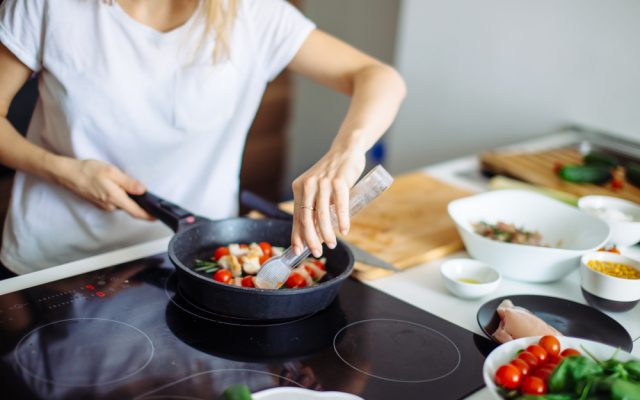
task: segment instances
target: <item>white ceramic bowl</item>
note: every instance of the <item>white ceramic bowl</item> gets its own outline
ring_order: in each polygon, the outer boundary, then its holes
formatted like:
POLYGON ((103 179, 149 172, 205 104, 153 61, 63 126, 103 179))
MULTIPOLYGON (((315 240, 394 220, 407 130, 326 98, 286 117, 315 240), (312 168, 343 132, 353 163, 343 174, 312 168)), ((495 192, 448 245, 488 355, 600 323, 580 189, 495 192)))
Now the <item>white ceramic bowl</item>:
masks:
MULTIPOLYGON (((486 359, 483 368, 483 378, 487 387, 494 399, 503 400, 497 391, 497 387, 494 382, 495 373, 500 366, 512 360, 516 356, 518 351, 524 349, 530 345, 537 343, 540 337, 528 337, 514 340, 501 345, 492 351, 486 359)), ((562 349, 570 348, 574 348, 584 354, 582 347, 586 348, 590 352, 597 358, 601 360, 606 360, 610 358, 615 354, 616 359, 622 361, 635 360, 636 358, 627 352, 617 349, 611 346, 589 340, 572 337, 558 337, 562 349)))
POLYGON ((279 387, 261 391, 252 395, 252 400, 364 400, 360 397, 355 395, 342 392, 323 392, 293 387, 279 387))
POLYGON ((611 233, 610 242, 620 247, 626 247, 634 245, 640 241, 640 206, 636 203, 615 197, 607 196, 584 196, 578 200, 578 207, 582 210, 590 214, 595 215, 603 219, 610 225, 611 233), (621 219, 621 214, 625 214, 633 218, 633 221, 626 221, 621 219))
POLYGON ((472 257, 488 264, 499 271, 502 276, 526 282, 549 282, 559 280, 578 267, 581 255, 594 251, 606 244, 609 236, 610 229, 606 222, 559 201, 540 194, 522 190, 499 190, 484 193, 456 200, 449 204, 448 211, 456 225, 467 250, 472 257), (471 224, 483 221, 493 224, 500 221, 542 233, 543 242, 553 246, 559 244, 558 248, 550 247, 541 247, 501 242, 489 239, 475 233, 471 224))
POLYGON ((583 295, 590 305, 609 311, 626 311, 634 308, 640 299, 640 279, 628 279, 613 277, 596 271, 588 267, 588 261, 593 260, 606 261, 625 264, 640 271, 640 262, 621 255, 608 252, 595 252, 583 256, 581 260, 580 275, 581 273, 581 286, 583 295))
POLYGON ((441 275, 445 286, 450 292, 458 297, 466 299, 475 299, 486 295, 494 291, 500 283, 501 278, 499 273, 488 265, 479 261, 468 259, 451 259, 443 263, 440 268, 441 275), (469 279, 478 283, 464 282, 469 279))

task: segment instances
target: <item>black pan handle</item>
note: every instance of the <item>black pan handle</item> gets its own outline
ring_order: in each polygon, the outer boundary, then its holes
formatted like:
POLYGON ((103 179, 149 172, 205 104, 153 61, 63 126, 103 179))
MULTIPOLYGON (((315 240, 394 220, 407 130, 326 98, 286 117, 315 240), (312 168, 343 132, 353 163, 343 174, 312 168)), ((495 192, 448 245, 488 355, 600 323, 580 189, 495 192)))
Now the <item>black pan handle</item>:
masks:
POLYGON ((277 219, 292 220, 292 215, 278 208, 278 206, 272 202, 259 196, 247 190, 241 192, 240 200, 243 205, 249 208, 257 211, 265 215, 265 216, 277 219))
POLYGON ((196 223, 196 216, 190 212, 173 203, 170 202, 150 192, 146 192, 141 195, 129 195, 134 201, 150 214, 160 220, 175 232, 177 232, 181 226, 196 223))

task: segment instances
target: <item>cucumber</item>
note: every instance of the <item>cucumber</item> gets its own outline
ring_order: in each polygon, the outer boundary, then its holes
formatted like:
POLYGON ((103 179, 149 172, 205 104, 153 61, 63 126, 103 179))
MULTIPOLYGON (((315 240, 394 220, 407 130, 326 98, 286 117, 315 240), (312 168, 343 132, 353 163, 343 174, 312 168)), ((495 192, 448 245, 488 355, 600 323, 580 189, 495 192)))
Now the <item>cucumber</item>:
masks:
POLYGON ((246 385, 234 385, 227 388, 216 400, 252 400, 251 393, 249 389, 246 385))
POLYGON ((613 156, 607 154, 595 152, 590 152, 583 157, 583 161, 585 165, 601 166, 607 168, 612 169, 618 167, 620 164, 618 160, 613 156))
POLYGON ((640 187, 640 164, 636 163, 629 163, 626 167, 626 177, 629 182, 635 186, 640 187))
POLYGON ((570 165, 560 168, 559 175, 563 180, 574 183, 585 183, 602 184, 612 179, 612 175, 609 169, 601 166, 589 165, 570 165))

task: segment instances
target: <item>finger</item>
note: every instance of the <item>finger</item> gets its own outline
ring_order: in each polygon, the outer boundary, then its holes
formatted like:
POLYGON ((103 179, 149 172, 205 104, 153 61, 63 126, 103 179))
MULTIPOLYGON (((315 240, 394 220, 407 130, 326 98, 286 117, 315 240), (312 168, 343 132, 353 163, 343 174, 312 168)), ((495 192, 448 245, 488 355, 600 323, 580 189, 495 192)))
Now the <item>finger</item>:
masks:
POLYGON ((302 184, 300 178, 297 178, 292 184, 292 191, 294 195, 293 223, 291 237, 291 245, 295 254, 299 255, 302 251, 304 245, 304 241, 302 235, 302 209, 300 208, 302 195, 302 184))
POLYGON ((302 206, 299 207, 301 213, 302 231, 305 244, 306 243, 314 257, 320 257, 322 254, 322 250, 321 241, 318 236, 314 219, 315 215, 313 207, 315 206, 316 202, 317 184, 315 179, 308 179, 303 183, 302 202, 302 206))
POLYGON ((112 204, 128 213, 132 216, 136 218, 148 220, 153 220, 153 217, 149 214, 134 201, 133 201, 123 189, 124 188, 118 188, 114 190, 111 196, 111 200, 112 204))
POLYGON ((341 179, 334 179, 332 183, 333 187, 333 194, 335 202, 335 208, 339 229, 342 235, 347 235, 349 231, 350 227, 349 200, 349 188, 345 181, 341 179))
POLYGON ((327 245, 331 249, 335 248, 336 244, 336 238, 331 221, 330 210, 331 189, 331 185, 328 179, 324 178, 319 181, 316 205, 316 222, 322 239, 327 245))
POLYGON ((112 169, 112 176, 113 180, 129 194, 140 195, 145 193, 146 189, 144 185, 139 181, 129 176, 123 172, 116 168, 112 169))

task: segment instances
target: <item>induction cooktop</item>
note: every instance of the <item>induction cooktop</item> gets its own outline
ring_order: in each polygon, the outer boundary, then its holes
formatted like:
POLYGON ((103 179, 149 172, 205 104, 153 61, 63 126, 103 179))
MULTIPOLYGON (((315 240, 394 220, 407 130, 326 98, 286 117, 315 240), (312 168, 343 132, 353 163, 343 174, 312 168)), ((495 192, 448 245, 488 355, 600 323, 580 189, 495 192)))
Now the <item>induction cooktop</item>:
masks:
POLYGON ((368 400, 387 399, 460 399, 483 387, 481 371, 485 357, 495 346, 491 341, 352 279, 344 283, 336 300, 326 310, 293 320, 268 322, 237 319, 215 314, 194 304, 178 287, 173 268, 165 253, 0 296, 0 376, 2 399, 125 399, 148 400, 171 399, 214 399, 231 384, 246 384, 253 392, 277 386, 297 386, 323 391, 337 390, 356 394, 368 400))

